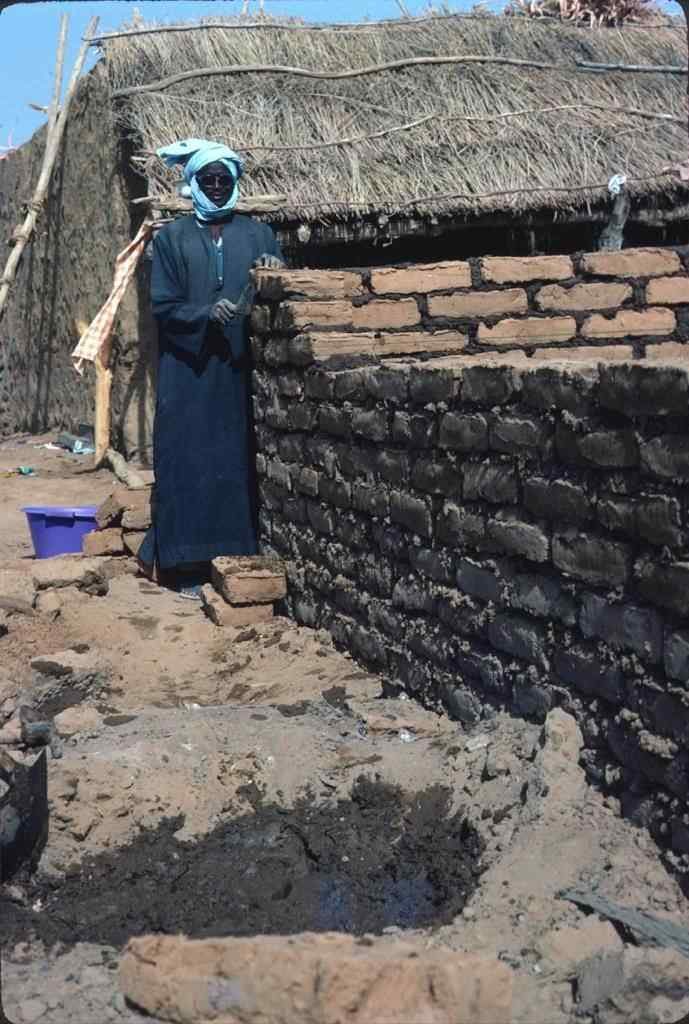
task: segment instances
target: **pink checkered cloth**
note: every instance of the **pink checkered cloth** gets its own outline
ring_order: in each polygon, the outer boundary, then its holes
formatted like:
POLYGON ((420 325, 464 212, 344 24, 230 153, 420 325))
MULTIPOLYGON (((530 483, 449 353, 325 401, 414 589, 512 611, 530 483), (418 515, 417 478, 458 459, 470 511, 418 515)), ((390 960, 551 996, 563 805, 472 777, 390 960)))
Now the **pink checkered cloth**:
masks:
POLYGON ((136 236, 116 258, 112 290, 105 303, 82 336, 72 354, 76 371, 82 376, 85 362, 94 362, 111 335, 120 304, 146 246, 153 233, 154 225, 149 221, 144 221, 136 236))

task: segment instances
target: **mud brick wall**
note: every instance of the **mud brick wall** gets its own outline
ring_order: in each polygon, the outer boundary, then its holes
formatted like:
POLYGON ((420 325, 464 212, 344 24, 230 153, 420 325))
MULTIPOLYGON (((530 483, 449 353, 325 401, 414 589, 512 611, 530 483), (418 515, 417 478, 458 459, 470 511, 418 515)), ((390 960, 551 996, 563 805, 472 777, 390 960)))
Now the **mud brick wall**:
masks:
POLYGON ((576 714, 585 733, 590 773, 622 801, 624 811, 650 826, 676 857, 689 858, 689 364, 681 338, 684 292, 689 286, 676 252, 603 255, 575 259, 573 267, 630 273, 625 279, 545 285, 543 275, 573 266, 566 257, 534 259, 532 273, 541 283, 517 288, 533 306, 555 295, 562 308, 584 294, 650 295, 667 303, 647 310, 568 313, 582 341, 587 324, 609 323, 663 323, 675 338, 629 333, 592 345, 549 351, 550 335, 540 333, 537 352, 477 353, 484 318, 430 325, 426 312, 488 294, 505 295, 515 273, 527 280, 529 260, 486 260, 470 268, 471 281, 481 274, 487 282, 472 290, 463 264, 359 274, 320 272, 262 273, 254 319, 254 389, 262 548, 288 561, 288 611, 300 622, 326 629, 360 661, 382 673, 431 706, 443 707, 464 723, 477 723, 497 706, 539 718, 557 704, 576 714))

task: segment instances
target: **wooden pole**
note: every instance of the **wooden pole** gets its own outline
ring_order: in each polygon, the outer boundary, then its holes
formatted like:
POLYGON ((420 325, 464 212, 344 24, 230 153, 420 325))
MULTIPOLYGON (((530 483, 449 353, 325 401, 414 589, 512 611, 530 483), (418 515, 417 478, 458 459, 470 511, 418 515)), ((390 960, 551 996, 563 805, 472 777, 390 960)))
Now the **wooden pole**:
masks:
MULTIPOLYGON (((0 321, 3 315, 10 289, 13 282, 24 250, 33 234, 38 216, 44 204, 66 123, 70 105, 77 88, 78 81, 90 44, 82 42, 59 114, 55 111, 52 132, 50 128, 51 122, 49 116, 48 134, 44 158, 38 182, 26 216, 23 223, 14 235, 16 243, 7 261, 0 283, 0 321)), ((59 95, 61 84, 61 72, 64 55, 64 44, 63 40, 66 36, 66 15, 63 20, 64 38, 61 29, 60 40, 63 48, 58 53, 57 67, 60 71, 60 82, 56 81, 56 91, 59 106, 59 95)), ((89 24, 89 34, 97 28, 99 19, 94 16, 89 24)), ((51 104, 51 117, 53 114, 53 104, 51 104)))
POLYGON ((95 393, 94 438, 95 449, 94 462, 96 468, 102 464, 110 447, 111 396, 113 374, 110 366, 111 350, 111 343, 107 342, 95 358, 96 384, 95 393))

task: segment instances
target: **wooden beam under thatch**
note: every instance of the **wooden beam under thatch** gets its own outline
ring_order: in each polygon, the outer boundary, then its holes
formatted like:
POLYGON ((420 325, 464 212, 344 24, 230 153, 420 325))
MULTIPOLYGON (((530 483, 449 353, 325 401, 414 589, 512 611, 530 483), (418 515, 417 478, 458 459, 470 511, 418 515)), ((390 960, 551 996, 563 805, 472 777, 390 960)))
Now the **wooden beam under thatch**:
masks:
MULTIPOLYGON (((235 209, 237 213, 250 214, 263 214, 276 213, 285 207, 288 197, 284 195, 267 195, 263 196, 249 196, 240 198, 237 203, 235 209)), ((192 211, 193 207, 191 200, 175 194, 169 194, 158 196, 149 195, 132 199, 132 204, 145 205, 154 210, 175 213, 186 213, 192 211)))

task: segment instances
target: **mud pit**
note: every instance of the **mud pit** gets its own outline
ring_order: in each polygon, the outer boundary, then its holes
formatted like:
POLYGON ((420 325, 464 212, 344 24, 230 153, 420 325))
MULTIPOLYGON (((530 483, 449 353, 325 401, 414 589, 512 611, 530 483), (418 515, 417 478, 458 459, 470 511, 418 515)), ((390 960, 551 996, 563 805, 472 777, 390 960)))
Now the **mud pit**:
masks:
POLYGON ((361 777, 355 784, 351 799, 318 806, 308 791, 291 809, 255 799, 255 811, 228 820, 197 844, 182 843, 173 836, 181 822, 166 822, 155 830, 143 832, 133 844, 115 853, 86 858, 80 871, 58 887, 32 886, 30 902, 40 901, 40 915, 18 908, 3 908, 3 931, 11 943, 32 937, 48 947, 58 942, 67 947, 78 941, 119 947, 132 935, 186 933, 192 938, 334 930, 355 934, 377 934, 390 927, 410 928, 450 922, 461 912, 477 883, 482 845, 477 833, 459 814, 450 814, 450 793, 438 786, 412 796, 391 785, 361 777))

